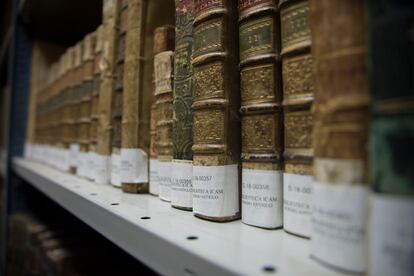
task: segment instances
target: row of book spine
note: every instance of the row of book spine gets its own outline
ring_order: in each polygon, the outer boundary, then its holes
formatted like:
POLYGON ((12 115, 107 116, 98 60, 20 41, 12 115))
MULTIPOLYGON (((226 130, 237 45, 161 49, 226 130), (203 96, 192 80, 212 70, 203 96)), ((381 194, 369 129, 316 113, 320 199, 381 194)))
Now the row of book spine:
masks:
MULTIPOLYGON (((407 196, 402 207, 398 198, 390 203, 386 199, 374 204, 409 214, 413 209, 411 163, 403 151, 412 145, 412 96, 409 91, 412 63, 410 59, 390 57, 386 63, 381 58, 394 41, 381 48, 379 29, 384 26, 406 56, 411 55, 408 23, 413 17, 412 5, 389 6, 389 1, 384 0, 376 7, 373 1, 307 0, 227 0, 125 1, 105 0, 102 27, 68 50, 50 71, 50 83, 38 95, 35 146, 44 160, 54 164, 100 183, 110 183, 129 193, 150 193, 180 209, 192 210, 196 217, 216 221, 229 221, 241 218, 244 223, 268 229, 283 228, 288 232, 311 239, 312 256, 323 262, 353 272, 367 271, 369 183, 374 183, 376 191, 407 196), (392 64, 395 71, 402 70, 398 77, 387 74, 384 64, 392 64), (386 16, 394 25, 381 22, 379 14, 386 16), (404 81, 394 91, 391 84, 399 83, 399 77, 404 81), (397 164, 402 169, 392 169, 397 164)), ((388 233, 372 234, 385 247, 388 233)), ((394 220, 395 229, 409 229, 408 225, 394 220)), ((371 249, 371 257, 387 250, 371 249)), ((412 254, 414 248, 408 248, 403 254, 412 254)), ((385 224, 387 220, 376 219, 377 224, 385 224)), ((402 273, 405 268, 391 267, 402 273)))

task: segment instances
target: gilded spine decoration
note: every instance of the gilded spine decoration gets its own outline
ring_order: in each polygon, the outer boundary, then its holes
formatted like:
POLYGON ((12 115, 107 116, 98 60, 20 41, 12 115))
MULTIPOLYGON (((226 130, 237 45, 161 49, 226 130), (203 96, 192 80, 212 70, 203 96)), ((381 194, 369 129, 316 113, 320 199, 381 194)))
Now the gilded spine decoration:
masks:
POLYGON ((192 57, 194 89, 193 110, 194 114, 193 135, 193 211, 196 216, 215 221, 227 221, 236 219, 240 217, 240 173, 239 169, 240 157, 240 122, 239 111, 240 105, 238 63, 237 14, 237 2, 224 0, 195 0, 194 40, 192 57))
POLYGON ((239 41, 241 97, 242 133, 242 222, 265 228, 276 228, 282 226, 282 157, 283 139, 282 135, 281 104, 282 93, 280 59, 280 30, 276 3, 272 0, 262 1, 239 0, 239 41), (271 200, 272 204, 264 204, 267 199, 271 200), (263 187, 263 189, 257 189, 252 187, 263 187))
POLYGON ((365 16, 365 1, 315 0, 310 1, 312 40, 312 51, 315 76, 315 93, 313 139, 315 154, 312 226, 311 253, 314 257, 330 265, 346 270, 361 273, 365 272, 367 263, 366 254, 367 239, 366 234, 368 196, 367 149, 369 97, 367 69, 367 52, 365 16), (343 248, 338 254, 330 254, 337 247, 343 248), (341 214, 334 217, 330 214, 341 214))
POLYGON ((176 26, 175 31, 176 35, 175 48, 174 78, 173 127, 173 158, 171 184, 171 203, 173 207, 188 210, 192 210, 192 165, 193 153, 192 149, 193 141, 193 115, 192 111, 193 95, 193 82, 192 75, 193 71, 191 62, 193 42, 194 0, 176 0, 176 26))
POLYGON ((311 50, 311 37, 309 7, 308 0, 297 1, 285 0, 279 2, 281 22, 281 41, 283 92, 284 124, 284 182, 284 230, 305 237, 310 237, 311 221, 311 201, 313 157, 312 136, 313 117, 311 113, 311 108, 314 97, 314 83, 311 50))

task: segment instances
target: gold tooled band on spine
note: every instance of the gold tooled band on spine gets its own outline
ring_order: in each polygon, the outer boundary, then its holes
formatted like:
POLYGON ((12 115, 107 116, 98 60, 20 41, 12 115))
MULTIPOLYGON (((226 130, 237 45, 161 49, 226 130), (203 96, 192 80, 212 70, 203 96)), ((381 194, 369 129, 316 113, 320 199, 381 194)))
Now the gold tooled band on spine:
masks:
MULTIPOLYGON (((239 199, 240 183, 240 118, 239 113, 240 103, 238 57, 237 1, 225 0, 210 1, 206 0, 195 0, 194 40, 193 57, 192 61, 193 67, 194 93, 193 107, 194 117, 193 133, 194 137, 193 152, 193 165, 201 167, 236 166, 237 187, 228 187, 238 195, 224 195, 223 199, 231 197, 235 200, 239 199)), ((201 214, 196 207, 200 194, 193 189, 193 211, 195 216, 212 221, 230 221, 240 218, 240 201, 231 203, 232 205, 238 204, 237 210, 232 210, 235 214, 222 216, 201 214)), ((213 183, 213 185, 234 185, 235 180, 231 183, 213 183)), ((215 205, 218 201, 210 201, 209 205, 215 205)), ((209 206, 213 208, 218 206, 209 206)))

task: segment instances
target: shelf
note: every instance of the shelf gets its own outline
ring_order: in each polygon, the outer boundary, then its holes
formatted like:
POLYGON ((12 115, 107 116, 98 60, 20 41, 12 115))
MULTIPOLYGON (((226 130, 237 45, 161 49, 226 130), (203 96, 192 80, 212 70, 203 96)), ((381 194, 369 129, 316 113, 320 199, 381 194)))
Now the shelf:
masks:
POLYGON ((214 223, 195 218, 192 213, 171 208, 169 204, 149 195, 134 195, 122 193, 120 189, 109 186, 98 185, 94 183, 32 161, 16 158, 13 162, 13 170, 25 180, 130 254, 159 273, 166 275, 268 275, 342 275, 319 264, 309 257, 309 240, 287 234, 282 230, 265 230, 245 225, 239 221, 227 223, 214 223))

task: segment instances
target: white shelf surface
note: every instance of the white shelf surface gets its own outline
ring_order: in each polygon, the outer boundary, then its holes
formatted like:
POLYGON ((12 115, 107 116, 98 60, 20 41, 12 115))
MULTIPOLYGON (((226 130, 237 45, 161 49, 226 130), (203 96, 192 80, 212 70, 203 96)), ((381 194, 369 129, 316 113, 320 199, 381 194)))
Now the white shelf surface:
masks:
POLYGON ((189 276, 208 275, 332 275, 343 275, 316 262, 309 257, 309 241, 286 233, 282 230, 265 230, 245 225, 239 221, 227 223, 216 223, 202 220, 195 217, 189 212, 178 210, 154 196, 126 194, 119 189, 105 185, 98 185, 92 182, 32 161, 16 158, 13 163, 13 170, 24 179, 80 219, 133 256, 159 273, 165 275, 185 275, 189 276), (188 237, 198 237, 190 241, 188 237))

